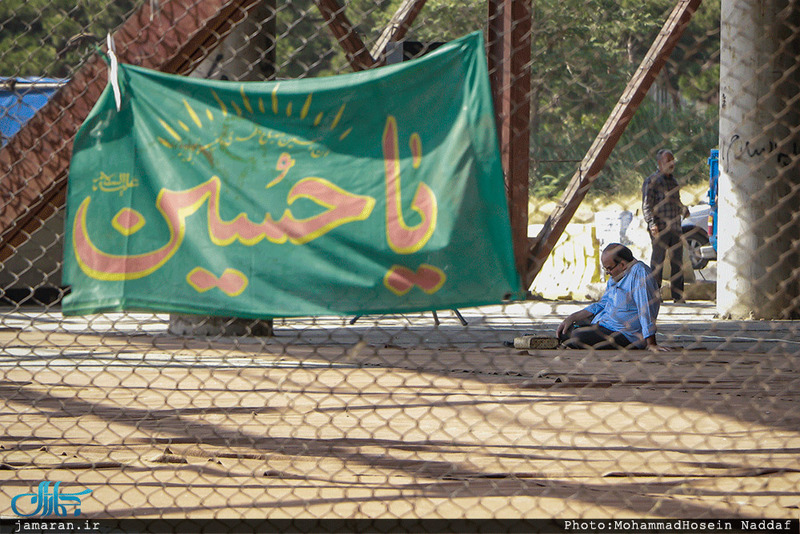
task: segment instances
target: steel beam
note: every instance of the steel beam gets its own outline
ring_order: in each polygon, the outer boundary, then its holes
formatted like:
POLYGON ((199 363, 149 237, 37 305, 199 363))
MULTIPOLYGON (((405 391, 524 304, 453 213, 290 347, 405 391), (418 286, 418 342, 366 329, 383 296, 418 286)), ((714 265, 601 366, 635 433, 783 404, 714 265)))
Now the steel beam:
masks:
POLYGON ((531 40, 532 16, 530 0, 489 0, 487 53, 495 106, 496 121, 503 165, 517 270, 523 278, 528 269, 528 239, 527 235, 528 215, 529 177, 531 61, 531 40))
POLYGON ((529 252, 529 267, 524 282, 529 286, 541 269, 548 255, 549 255, 592 184, 603 168, 607 160, 650 87, 667 60, 700 4, 702 0, 682 0, 677 3, 645 57, 629 82, 615 107, 584 157, 579 169, 573 176, 563 196, 553 212, 548 218, 539 234, 531 244, 529 252))
POLYGON ((385 65, 386 59, 386 53, 389 43, 400 41, 405 35, 415 19, 426 3, 426 0, 404 0, 387 25, 373 48, 371 52, 371 56, 376 59, 376 66, 381 66, 385 65))
POLYGON ((348 60, 354 71, 366 70, 375 66, 375 60, 367 49, 361 38, 345 15, 344 8, 340 6, 336 0, 314 0, 332 33, 344 50, 348 60))

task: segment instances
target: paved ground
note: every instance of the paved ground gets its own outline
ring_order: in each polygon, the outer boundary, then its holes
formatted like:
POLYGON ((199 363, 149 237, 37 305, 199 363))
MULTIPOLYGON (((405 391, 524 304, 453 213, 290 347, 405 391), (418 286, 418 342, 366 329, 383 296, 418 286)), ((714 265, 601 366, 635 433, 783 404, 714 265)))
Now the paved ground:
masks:
POLYGON ((277 321, 275 338, 188 339, 167 334, 167 317, 146 314, 64 319, 57 313, 33 309, 4 313, 0 333, 0 481, 0 515, 8 517, 12 497, 34 491, 40 480, 63 481, 63 491, 93 490, 81 504, 82 515, 96 517, 596 517, 797 517, 800 512, 800 342, 798 321, 717 321, 710 303, 663 306, 659 341, 677 350, 657 355, 641 351, 518 351, 501 345, 521 333, 552 333, 559 320, 582 303, 529 302, 463 311, 466 327, 449 311, 440 312, 438 327, 430 314, 360 318, 354 325, 340 318, 277 321))

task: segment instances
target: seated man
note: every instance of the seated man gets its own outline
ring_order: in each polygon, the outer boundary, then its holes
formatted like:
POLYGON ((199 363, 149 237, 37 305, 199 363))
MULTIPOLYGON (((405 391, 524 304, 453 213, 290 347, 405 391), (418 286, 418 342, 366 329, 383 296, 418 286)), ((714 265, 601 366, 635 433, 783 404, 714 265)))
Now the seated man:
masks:
POLYGON ((601 255, 601 263, 604 270, 609 276, 605 293, 600 301, 568 316, 557 328, 557 336, 565 348, 584 348, 593 347, 597 349, 634 348, 647 348, 653 351, 670 350, 657 345, 655 324, 660 307, 661 298, 658 287, 653 277, 651 268, 634 258, 630 249, 618 243, 607 245, 601 255))

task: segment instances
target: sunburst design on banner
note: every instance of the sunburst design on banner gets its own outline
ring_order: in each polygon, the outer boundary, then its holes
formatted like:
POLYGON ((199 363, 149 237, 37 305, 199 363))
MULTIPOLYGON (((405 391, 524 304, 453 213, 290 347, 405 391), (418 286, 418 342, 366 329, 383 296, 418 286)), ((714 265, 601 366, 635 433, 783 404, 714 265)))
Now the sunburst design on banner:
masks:
MULTIPOLYGON (((281 133, 277 133, 269 127, 256 125, 250 135, 234 137, 222 135, 204 144, 190 142, 194 128, 202 132, 219 116, 224 119, 230 115, 230 109, 238 117, 252 120, 268 114, 263 98, 259 97, 255 109, 242 84, 239 90, 239 99, 225 102, 215 90, 209 90, 217 106, 198 110, 186 99, 181 100, 187 116, 174 118, 172 123, 162 118, 157 119, 166 135, 157 136, 157 141, 167 148, 179 150, 184 161, 191 162, 196 154, 202 154, 211 164, 214 160, 210 152, 217 147, 226 147, 235 142, 242 142, 256 139, 261 147, 272 142, 283 148, 306 145, 313 158, 324 157, 330 151, 326 148, 318 146, 315 141, 303 140, 281 133), (207 124, 201 117, 205 115, 207 124), (185 136, 180 133, 185 132, 185 136)), ((314 117, 311 123, 314 128, 321 128, 326 125, 325 112, 312 113, 313 93, 309 93, 305 98, 297 118, 301 121, 309 120, 310 115, 314 117)), ((288 118, 293 118, 294 111, 293 101, 289 100, 283 108, 279 93, 280 83, 276 83, 270 94, 272 115, 277 116, 283 113, 288 118)), ((330 123, 327 127, 328 131, 336 130, 346 109, 346 104, 342 103, 330 116, 330 123)), ((338 140, 343 141, 353 131, 351 126, 338 135, 338 140)))

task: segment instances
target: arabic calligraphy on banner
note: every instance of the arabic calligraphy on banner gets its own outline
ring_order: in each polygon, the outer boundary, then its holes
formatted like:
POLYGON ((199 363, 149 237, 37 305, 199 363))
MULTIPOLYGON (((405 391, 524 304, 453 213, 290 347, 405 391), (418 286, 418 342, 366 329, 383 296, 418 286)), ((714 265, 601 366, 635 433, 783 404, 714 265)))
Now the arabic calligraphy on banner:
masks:
POLYGON ((168 75, 120 64, 121 109, 117 111, 108 87, 76 136, 70 175, 64 277, 73 289, 62 304, 65 314, 77 314, 134 309, 260 318, 305 315, 384 313, 491 304, 520 291, 510 243, 510 231, 481 34, 476 33, 454 41, 419 60, 372 71, 320 79, 256 83, 220 82, 168 75))

